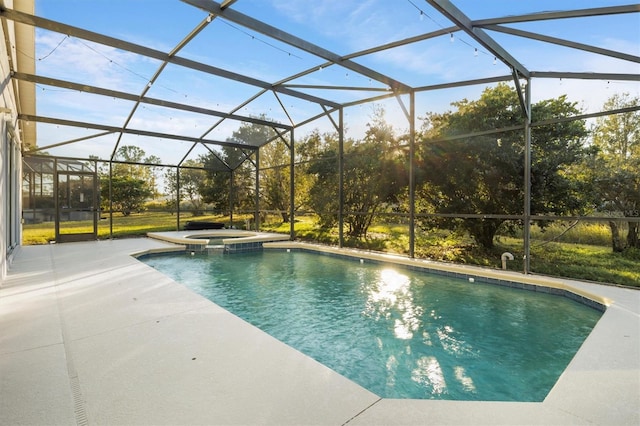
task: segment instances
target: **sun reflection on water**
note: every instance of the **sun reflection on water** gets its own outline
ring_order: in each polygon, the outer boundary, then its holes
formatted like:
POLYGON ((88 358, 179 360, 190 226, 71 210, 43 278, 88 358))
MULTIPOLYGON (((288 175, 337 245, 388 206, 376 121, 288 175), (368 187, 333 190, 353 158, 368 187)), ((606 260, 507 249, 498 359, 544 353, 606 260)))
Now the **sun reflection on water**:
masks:
POLYGON ((165 256, 155 259, 156 266, 165 263, 178 275, 174 278, 191 282, 194 260, 203 263, 197 273, 207 279, 203 284, 190 286, 249 322, 259 326, 270 334, 385 398, 412 398, 517 401, 541 401, 579 346, 598 319, 599 314, 564 299, 541 294, 480 284, 469 285, 453 278, 418 273, 389 265, 354 265, 300 253, 298 257, 270 253, 237 258, 237 264, 211 256, 202 259, 189 257, 189 269, 165 256), (261 267, 267 272, 257 273, 257 260, 270 260, 261 267), (245 279, 248 273, 265 278, 258 282, 245 279), (566 350, 569 341, 574 349, 566 350))
MULTIPOLYGON (((388 321, 389 329, 398 341, 406 342, 396 348, 396 353, 388 356, 386 362, 386 387, 394 387, 400 368, 407 368, 413 382, 429 394, 438 395, 447 394, 447 378, 466 392, 475 393, 476 387, 473 379, 466 369, 459 365, 443 367, 435 354, 426 354, 404 367, 402 359, 411 355, 413 346, 418 344, 424 347, 433 347, 436 351, 441 349, 455 356, 475 356, 473 348, 451 324, 444 322, 446 320, 434 309, 426 309, 415 302, 415 296, 411 280, 408 276, 392 268, 384 268, 376 276, 365 288, 367 300, 363 314, 378 321, 388 321), (424 326, 424 321, 431 322, 431 333, 424 326)), ((377 347, 382 350, 384 345, 382 339, 377 338, 377 347)))
POLYGON ((434 395, 442 394, 446 391, 447 387, 444 375, 440 364, 436 358, 432 356, 425 356, 418 359, 416 368, 412 371, 411 376, 412 380, 418 383, 434 395))
POLYGON ((399 364, 396 357, 394 355, 390 355, 386 363, 386 368, 387 372, 386 379, 386 387, 394 387, 396 383, 396 375, 397 369, 399 364))
POLYGON ((399 339, 407 340, 412 338, 415 331, 419 329, 421 325, 420 317, 423 315, 423 309, 414 303, 414 297, 411 288, 411 282, 408 276, 390 268, 387 268, 380 271, 379 278, 377 282, 370 287, 366 305, 365 314, 376 319, 384 318, 388 319, 395 316, 393 329, 395 337, 399 339))
POLYGON ((460 366, 454 367, 454 372, 456 380, 461 384, 463 389, 468 392, 475 392, 476 388, 472 378, 466 375, 465 367, 460 366))

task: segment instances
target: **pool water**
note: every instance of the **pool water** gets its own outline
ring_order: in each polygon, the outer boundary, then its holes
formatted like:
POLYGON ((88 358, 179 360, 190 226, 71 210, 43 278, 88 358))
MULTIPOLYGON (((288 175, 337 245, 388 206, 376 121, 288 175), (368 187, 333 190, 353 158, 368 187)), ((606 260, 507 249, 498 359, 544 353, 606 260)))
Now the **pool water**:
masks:
POLYGON ((145 257, 143 261, 278 339, 313 358, 383 398, 518 401, 542 401, 550 390, 601 316, 600 312, 564 297, 479 283, 406 269, 388 264, 370 263, 311 253, 267 251, 228 255, 191 256, 182 254, 145 257))

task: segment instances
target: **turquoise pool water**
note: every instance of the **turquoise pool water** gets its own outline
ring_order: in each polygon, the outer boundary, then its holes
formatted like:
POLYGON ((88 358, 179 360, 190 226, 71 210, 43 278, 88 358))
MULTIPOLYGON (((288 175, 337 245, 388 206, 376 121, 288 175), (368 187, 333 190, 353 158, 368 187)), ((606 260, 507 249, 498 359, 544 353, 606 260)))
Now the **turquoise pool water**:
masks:
POLYGON ((386 264, 369 263, 311 253, 266 250, 262 252, 228 255, 167 255, 145 257, 143 261, 285 343, 297 349, 380 396, 387 398, 522 401, 542 401, 601 316, 600 312, 563 297, 479 283, 411 270, 386 264))

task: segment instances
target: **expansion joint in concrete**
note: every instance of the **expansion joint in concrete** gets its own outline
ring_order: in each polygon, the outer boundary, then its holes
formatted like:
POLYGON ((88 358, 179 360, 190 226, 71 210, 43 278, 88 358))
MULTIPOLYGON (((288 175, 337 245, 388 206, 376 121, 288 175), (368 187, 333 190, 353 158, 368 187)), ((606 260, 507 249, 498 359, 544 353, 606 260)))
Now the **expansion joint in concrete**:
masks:
POLYGON ((378 398, 378 399, 368 406, 346 421, 343 425, 343 426, 346 425, 368 410, 382 400, 382 398, 378 398))
POLYGON ((71 394, 73 399, 75 417, 77 426, 87 426, 89 423, 86 411, 85 401, 81 389, 80 384, 71 349, 71 343, 65 318, 61 305, 58 284, 59 282, 56 271, 55 259, 53 255, 53 250, 50 250, 51 259, 51 263, 53 267, 53 276, 56 287, 56 300, 64 350, 71 394))

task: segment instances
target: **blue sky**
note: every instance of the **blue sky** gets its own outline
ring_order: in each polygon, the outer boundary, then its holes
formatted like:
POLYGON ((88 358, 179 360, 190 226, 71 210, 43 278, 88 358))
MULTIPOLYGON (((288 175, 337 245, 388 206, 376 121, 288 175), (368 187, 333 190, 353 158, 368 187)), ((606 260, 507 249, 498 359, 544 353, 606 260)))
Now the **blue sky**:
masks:
MULTIPOLYGON (((312 2, 305 0, 237 0, 233 9, 268 23, 340 55, 350 54, 381 44, 449 27, 450 23, 422 0, 327 0, 312 2)), ((207 16, 204 12, 178 0, 36 0, 36 15, 168 52, 207 16)), ((37 74, 137 94, 141 92, 161 63, 154 60, 53 32, 36 29, 37 74)), ((509 74, 508 69, 468 36, 458 31, 453 40, 445 36, 355 59, 359 63, 412 86, 418 86, 509 74)), ((219 19, 215 19, 178 55, 272 83, 306 69, 317 67, 324 62, 305 52, 219 19)), ((169 65, 149 91, 147 96, 229 112, 258 92, 258 88, 169 65)), ((516 24, 512 27, 640 56, 640 13, 616 16, 516 24)), ((529 69, 537 71, 562 71, 640 73, 638 64, 496 33, 489 34, 529 69)), ((38 115, 121 126, 132 108, 132 103, 38 85, 38 115)), ((566 94, 589 112, 598 111, 605 100, 615 92, 628 92, 639 97, 640 91, 638 83, 573 80, 533 80, 534 101, 566 94)), ((472 19, 512 15, 542 11, 625 5, 626 1, 561 1, 453 0, 454 4, 472 19)), ((217 120, 212 117, 182 113, 145 105, 136 112, 130 127, 161 132, 200 136, 217 120)), ((292 82, 299 84, 336 85, 381 88, 382 84, 338 66, 331 66, 292 82)), ((448 109, 451 101, 477 97, 484 87, 474 87, 424 93, 417 96, 417 115, 448 109)), ((120 144, 136 144, 169 164, 178 161, 190 144, 173 141, 148 140, 141 137, 124 136, 120 144)), ((48 150, 51 154, 79 156, 91 154, 108 159, 116 136, 112 135, 48 150)), ((48 125, 38 125, 39 146, 44 146, 98 132, 48 125)), ((237 112, 244 115, 266 115, 284 123, 287 118, 275 96, 267 94, 237 112)), ((360 136, 372 111, 371 104, 345 109, 346 123, 350 137, 360 136)), ((299 122, 322 111, 319 106, 287 96, 280 97, 293 121, 299 122)), ((387 118, 400 132, 409 126, 396 101, 392 99, 378 103, 387 110, 387 118)), ((363 96, 364 92, 330 92, 306 90, 311 94, 346 102, 363 96)), ((239 124, 231 121, 218 127, 208 138, 226 140, 239 124)), ((297 131, 298 137, 314 129, 331 130, 330 120, 322 119, 297 131)))

